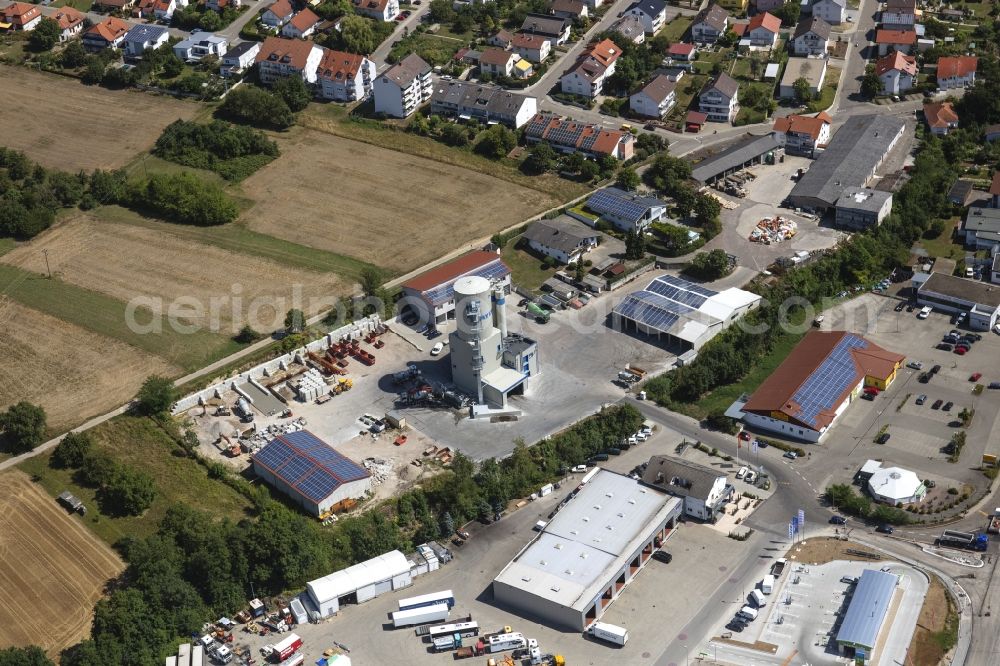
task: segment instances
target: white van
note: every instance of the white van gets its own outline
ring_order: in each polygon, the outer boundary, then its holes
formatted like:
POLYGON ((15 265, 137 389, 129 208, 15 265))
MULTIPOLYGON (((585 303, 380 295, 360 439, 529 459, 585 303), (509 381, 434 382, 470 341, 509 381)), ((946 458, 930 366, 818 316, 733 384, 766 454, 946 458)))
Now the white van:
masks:
POLYGON ((750 593, 749 598, 758 609, 766 606, 766 597, 762 594, 760 590, 755 589, 750 593))
POLYGON ((737 614, 737 615, 744 618, 749 621, 752 621, 756 619, 758 615, 758 611, 749 605, 744 605, 737 614))
POLYGON ((764 594, 770 594, 772 593, 775 581, 775 577, 770 574, 766 574, 761 583, 761 592, 764 594))
POLYGON ((927 319, 932 312, 932 308, 929 306, 924 306, 920 311, 917 316, 918 319, 927 319))
POLYGON ((613 625, 600 622, 596 622, 587 629, 587 633, 595 638, 621 646, 625 645, 629 637, 627 629, 613 625))

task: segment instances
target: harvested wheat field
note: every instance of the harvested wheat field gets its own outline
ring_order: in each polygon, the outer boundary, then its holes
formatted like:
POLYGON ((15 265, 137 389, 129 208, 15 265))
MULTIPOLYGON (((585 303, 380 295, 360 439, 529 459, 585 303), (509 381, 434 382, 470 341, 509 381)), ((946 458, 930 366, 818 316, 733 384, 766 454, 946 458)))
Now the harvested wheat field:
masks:
POLYGON ((345 287, 345 280, 331 273, 322 273, 289 267, 267 259, 241 254, 174 236, 168 232, 137 226, 99 221, 85 214, 79 214, 3 256, 0 261, 44 275, 46 269, 43 249, 48 250, 48 260, 54 275, 66 282, 111 296, 126 303, 141 296, 143 304, 168 315, 170 304, 176 302, 185 306, 177 319, 228 336, 235 335, 250 315, 252 325, 263 333, 282 327, 286 312, 294 307, 312 315, 333 304, 345 287), (201 316, 191 316, 188 305, 200 304, 201 316))
POLYGON ((177 119, 190 119, 202 108, 199 104, 135 91, 114 91, 96 86, 87 86, 74 79, 32 71, 24 67, 0 66, 3 93, 0 97, 0 117, 17 120, 16 129, 4 133, 2 145, 25 152, 29 158, 45 166, 69 171, 118 168, 128 163, 139 153, 150 149, 164 127, 177 119))
POLYGON ((254 231, 368 261, 399 273, 407 272, 471 241, 487 236, 561 203, 553 196, 463 168, 311 130, 305 130, 275 137, 283 155, 243 182, 243 190, 257 202, 243 217, 254 231))
POLYGON ((24 399, 44 407, 48 417, 48 426, 54 430, 70 427, 131 399, 145 379, 152 374, 172 376, 181 372, 160 358, 143 352, 129 345, 91 332, 22 305, 3 297, 0 301, 0 398, 0 409, 24 399))
POLYGON ((5 490, 0 495, 0 646, 16 646, 39 645, 52 656, 89 635, 93 605, 102 595, 104 584, 123 570, 124 565, 111 548, 102 542, 81 525, 80 519, 70 515, 21 471, 8 471, 0 475, 0 486, 5 490))

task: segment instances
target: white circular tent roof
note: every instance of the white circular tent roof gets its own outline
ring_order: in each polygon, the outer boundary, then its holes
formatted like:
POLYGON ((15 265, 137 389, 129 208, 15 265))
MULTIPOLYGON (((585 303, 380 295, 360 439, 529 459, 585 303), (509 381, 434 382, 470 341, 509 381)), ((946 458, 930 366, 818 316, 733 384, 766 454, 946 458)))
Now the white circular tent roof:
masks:
POLYGON ((907 502, 916 497, 921 486, 922 482, 914 472, 896 467, 880 468, 873 474, 868 483, 870 491, 878 498, 894 502, 907 502))

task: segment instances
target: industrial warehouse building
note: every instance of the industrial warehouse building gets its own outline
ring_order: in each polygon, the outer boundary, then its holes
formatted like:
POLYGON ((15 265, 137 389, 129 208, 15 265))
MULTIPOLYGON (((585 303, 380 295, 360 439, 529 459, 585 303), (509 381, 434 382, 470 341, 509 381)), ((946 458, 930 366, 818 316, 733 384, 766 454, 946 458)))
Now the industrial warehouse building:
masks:
POLYGON ((346 500, 364 497, 371 489, 371 477, 368 471, 344 456, 310 432, 303 430, 278 436, 252 456, 254 472, 269 484, 293 499, 308 512, 317 517, 328 513, 336 505, 346 500))
POLYGON ((890 572, 865 569, 858 581, 843 621, 837 634, 836 641, 841 654, 862 664, 870 659, 883 626, 898 583, 898 576, 890 572))
POLYGON ((782 363, 737 410, 727 410, 727 415, 742 419, 748 426, 804 441, 817 442, 854 399, 859 398, 864 388, 870 386, 883 391, 892 383, 905 357, 882 348, 858 335, 842 331, 814 331, 805 336, 782 363))
POLYGON ((402 287, 403 296, 405 300, 401 302, 402 312, 414 312, 426 322, 440 323, 455 317, 455 306, 454 283, 460 278, 470 276, 478 276, 489 280, 492 284, 501 286, 507 294, 511 289, 511 272, 496 252, 476 251, 465 255, 428 271, 406 282, 402 287))
POLYGON ((641 484, 625 476, 601 468, 493 580, 494 597, 497 602, 519 610, 550 625, 580 631, 598 620, 672 532, 682 513, 682 501, 641 484))
POLYGON ((833 137, 829 144, 791 190, 789 200, 792 206, 824 211, 834 206, 841 197, 846 189, 866 187, 898 141, 903 135, 905 124, 903 120, 893 116, 869 114, 849 117, 833 137))
POLYGON ((411 564, 400 551, 395 550, 307 583, 306 588, 308 599, 318 612, 321 619, 338 613, 341 605, 362 603, 387 592, 398 590, 412 585, 411 564))
POLYGON ((692 165, 692 178, 704 184, 710 184, 719 179, 732 174, 752 165, 764 163, 769 156, 782 149, 774 134, 768 134, 763 136, 750 136, 717 154, 708 157, 692 165))
POLYGON ((992 330, 997 324, 1000 316, 1000 286, 988 283, 935 272, 930 274, 918 273, 914 275, 913 282, 917 285, 916 296, 918 304, 931 307, 935 310, 950 313, 966 312, 968 317, 967 325, 973 330, 986 331, 992 330))
POLYGON ((697 350, 725 328, 760 304, 760 295, 734 288, 717 292, 680 278, 669 275, 663 275, 652 280, 645 289, 631 293, 616 305, 612 313, 613 324, 617 330, 627 330, 630 325, 637 331, 665 340, 669 346, 680 347, 681 351, 697 350))

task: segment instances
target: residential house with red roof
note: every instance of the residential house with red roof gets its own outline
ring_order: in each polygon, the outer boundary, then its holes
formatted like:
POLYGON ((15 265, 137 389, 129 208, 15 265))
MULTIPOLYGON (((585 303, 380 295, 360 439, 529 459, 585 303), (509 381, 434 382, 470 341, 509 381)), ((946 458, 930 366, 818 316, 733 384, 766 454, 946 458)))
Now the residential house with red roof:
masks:
POLYGON ((110 17, 92 26, 83 33, 82 41, 85 48, 92 50, 100 50, 106 48, 119 48, 124 42, 126 36, 131 28, 130 24, 116 17, 110 17))
POLYGON ((876 38, 875 42, 880 56, 884 56, 894 50, 907 54, 913 53, 917 40, 917 36, 915 30, 911 29, 903 29, 899 30, 889 29, 879 29, 876 33, 876 38))
POLYGON ((779 145, 784 146, 786 153, 801 155, 811 158, 815 156, 816 151, 825 147, 830 140, 832 120, 824 111, 812 116, 798 115, 794 114, 776 119, 773 126, 772 133, 779 145))
POLYGON ((356 13, 373 19, 386 22, 394 20, 400 11, 398 0, 352 0, 352 4, 356 13))
POLYGON ((938 59, 937 65, 936 78, 939 88, 944 90, 970 87, 974 85, 978 63, 978 58, 974 56, 943 56, 938 59))
POLYGON ((60 37, 60 41, 64 42, 80 34, 83 30, 85 15, 70 6, 66 6, 58 9, 52 17, 58 24, 61 30, 60 37))
POLYGON ((399 302, 403 312, 410 311, 422 316, 425 321, 436 323, 444 322, 454 317, 455 305, 454 284, 459 278, 474 276, 483 277, 500 286, 509 293, 511 286, 511 272, 501 259, 498 252, 475 251, 440 265, 411 279, 402 285, 403 299, 399 302))
POLYGON ((634 138, 631 133, 619 130, 606 130, 599 126, 575 121, 552 114, 538 113, 525 126, 525 138, 529 143, 548 142, 555 150, 565 153, 579 152, 589 157, 597 157, 609 155, 623 161, 631 158, 634 153, 634 138))
POLYGON ((813 330, 805 336, 782 363, 758 388, 740 408, 743 421, 750 427, 809 442, 818 442, 852 402, 861 397, 866 387, 884 391, 894 381, 905 357, 880 347, 859 335, 843 331, 825 331, 813 330))
POLYGON ((312 42, 271 36, 264 41, 256 57, 260 82, 269 86, 281 78, 295 75, 301 77, 306 83, 317 83, 317 70, 322 59, 324 50, 312 42))
POLYGON ((915 57, 906 55, 898 51, 894 51, 876 61, 875 72, 882 83, 883 91, 889 95, 898 95, 904 93, 914 87, 917 77, 918 69, 915 57))
POLYGON ((486 47, 481 53, 479 59, 480 72, 495 77, 510 77, 513 75, 515 63, 522 58, 514 52, 495 47, 486 47))
POLYGON ((316 31, 316 27, 321 23, 320 17, 314 13, 310 8, 305 8, 294 15, 281 29, 281 33, 283 37, 303 39, 312 35, 316 31))
POLYGON ((697 59, 697 48, 694 44, 681 42, 672 44, 668 48, 667 52, 669 57, 675 60, 690 61, 697 59))
POLYGON ((552 0, 550 7, 550 13, 557 17, 572 20, 580 18, 585 18, 589 15, 588 6, 581 0, 552 0))
POLYGON ((947 135, 951 129, 956 129, 959 125, 959 117, 950 101, 937 103, 924 104, 923 109, 925 119, 930 130, 933 134, 940 135, 947 135))
POLYGON ((295 14, 295 10, 290 0, 275 0, 261 15, 260 22, 269 27, 279 29, 292 19, 295 14))
POLYGON ((532 63, 539 64, 545 60, 551 52, 552 47, 550 41, 544 36, 518 32, 513 35, 511 42, 513 51, 525 59, 532 63))
POLYGON ((751 46, 772 48, 776 43, 781 25, 781 20, 770 13, 765 12, 757 14, 751 18, 746 30, 744 34, 750 41, 751 46))
POLYGON ((135 4, 137 0, 94 0, 93 7, 94 11, 115 12, 123 14, 127 13, 135 4))
POLYGON ((220 12, 229 7, 236 9, 239 9, 242 5, 242 0, 206 0, 205 5, 206 8, 213 11, 220 12))
POLYGON ((21 31, 30 31, 37 27, 43 17, 39 6, 27 3, 19 2, 14 2, 0 10, 0 27, 10 30, 21 31))
POLYGON ((324 99, 342 102, 351 102, 365 99, 371 92, 376 70, 374 62, 362 55, 323 49, 323 54, 317 69, 317 80, 319 84, 319 95, 324 99))
POLYGON ((505 29, 501 29, 488 38, 486 42, 488 46, 493 46, 507 50, 511 50, 512 46, 513 34, 505 29))
POLYGON ((602 93, 604 81, 614 74, 616 62, 621 54, 621 49, 611 39, 605 39, 598 43, 593 44, 583 51, 572 67, 564 73, 560 80, 561 91, 565 93, 578 95, 593 99, 602 93))

